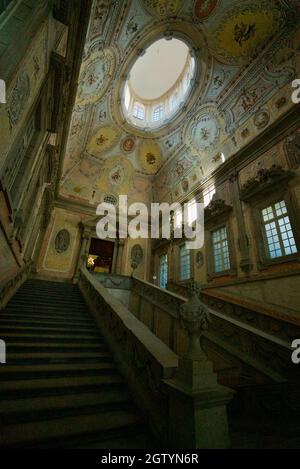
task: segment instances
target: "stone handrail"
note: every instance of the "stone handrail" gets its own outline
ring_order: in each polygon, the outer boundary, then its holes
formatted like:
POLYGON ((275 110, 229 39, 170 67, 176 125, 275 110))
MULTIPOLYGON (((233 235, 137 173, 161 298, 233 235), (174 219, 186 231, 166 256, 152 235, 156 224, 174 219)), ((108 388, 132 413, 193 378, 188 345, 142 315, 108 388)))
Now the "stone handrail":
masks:
MULTIPOLYGON (((190 299, 182 304, 179 311, 180 326, 188 333, 188 352, 179 357, 139 319, 116 299, 110 293, 86 268, 82 268, 79 277, 79 287, 95 319, 136 402, 148 421, 153 431, 164 447, 183 448, 225 448, 229 446, 229 441, 226 406, 233 396, 233 391, 217 383, 217 379, 212 364, 202 348, 200 340, 210 321, 208 309, 199 299, 197 283, 193 286, 190 299)), ((178 298, 171 296, 171 301, 178 298)), ((147 284, 148 290, 152 284, 147 284)))
POLYGON ((9 301, 15 294, 21 286, 27 279, 30 272, 31 266, 31 262, 29 262, 23 266, 15 276, 10 278, 9 280, 4 283, 0 285, 0 311, 4 309, 9 301))
POLYGON ((107 273, 101 272, 93 272, 92 274, 94 278, 105 287, 108 288, 127 290, 131 290, 131 278, 127 276, 119 275, 116 274, 112 275, 107 273))
MULTIPOLYGON (((203 333, 203 341, 205 349, 210 343, 234 357, 243 364, 259 371, 273 381, 278 382, 286 382, 286 377, 291 370, 291 343, 293 338, 299 336, 300 332, 299 327, 290 324, 286 324, 279 320, 272 318, 257 323, 248 315, 236 317, 228 312, 228 308, 220 311, 207 305, 212 321, 209 330, 203 333)), ((179 307, 186 302, 187 298, 165 290, 137 278, 133 278, 129 309, 174 351, 180 355, 184 353, 187 347, 187 337, 183 335, 179 322, 179 307)))
POLYGON ((162 390, 162 381, 172 377, 178 366, 178 357, 123 305, 109 293, 107 289, 86 269, 82 268, 80 272, 79 287, 94 317, 103 336, 114 356, 116 362, 139 406, 144 412, 155 434, 161 439, 166 438, 167 432, 167 397, 162 390))

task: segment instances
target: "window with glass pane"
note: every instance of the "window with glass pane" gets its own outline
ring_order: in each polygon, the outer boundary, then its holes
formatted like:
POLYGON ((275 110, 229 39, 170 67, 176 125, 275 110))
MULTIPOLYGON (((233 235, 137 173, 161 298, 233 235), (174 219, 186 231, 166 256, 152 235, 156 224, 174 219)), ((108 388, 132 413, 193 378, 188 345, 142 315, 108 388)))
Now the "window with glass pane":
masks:
POLYGON ((163 106, 161 104, 160 106, 156 107, 153 112, 153 121, 158 121, 162 119, 163 118, 164 110, 163 106))
POLYGON ((213 255, 214 263, 214 271, 217 273, 225 271, 230 269, 230 265, 229 250, 228 243, 227 230, 225 226, 221 228, 212 232, 213 255))
POLYGON ((185 249, 187 248, 183 244, 180 249, 180 280, 186 280, 190 279, 191 275, 190 255, 190 250, 185 249))
POLYGON ((144 106, 138 103, 135 103, 133 111, 133 116, 138 119, 143 120, 144 120, 145 116, 145 111, 144 106))
POLYGON ((265 234, 268 253, 269 258, 272 259, 297 253, 297 248, 285 201, 281 201, 269 206, 262 210, 262 216, 265 234))
POLYGON ((167 254, 163 254, 165 255, 160 256, 160 287, 162 288, 166 288, 167 284, 168 276, 168 263, 167 254))

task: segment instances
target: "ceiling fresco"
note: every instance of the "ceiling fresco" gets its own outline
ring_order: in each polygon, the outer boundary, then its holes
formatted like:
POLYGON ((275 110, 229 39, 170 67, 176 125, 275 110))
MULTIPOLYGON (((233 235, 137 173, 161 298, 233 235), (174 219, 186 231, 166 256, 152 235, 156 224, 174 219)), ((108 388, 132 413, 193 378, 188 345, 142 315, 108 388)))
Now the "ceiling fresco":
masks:
POLYGON ((186 193, 206 178, 222 161, 219 155, 224 153, 226 160, 289 109, 290 104, 290 83, 300 70, 300 8, 298 0, 183 0, 133 0, 129 1, 111 0, 94 0, 78 85, 77 97, 72 116, 60 187, 61 197, 87 205, 96 205, 107 195, 128 194, 130 199, 147 201, 174 199, 186 193), (193 85, 192 97, 181 110, 182 115, 169 122, 161 132, 141 132, 127 124, 120 114, 121 96, 118 91, 126 79, 127 64, 136 59, 148 45, 161 37, 170 38, 185 38, 193 50, 198 62, 198 76, 193 85))

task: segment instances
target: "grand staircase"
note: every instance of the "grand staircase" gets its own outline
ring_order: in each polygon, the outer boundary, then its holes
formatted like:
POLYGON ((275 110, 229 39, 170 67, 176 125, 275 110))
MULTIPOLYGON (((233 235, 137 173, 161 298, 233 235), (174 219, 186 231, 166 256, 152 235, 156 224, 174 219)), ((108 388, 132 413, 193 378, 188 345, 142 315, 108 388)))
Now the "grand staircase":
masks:
POLYGON ((5 310, 0 312, 0 338, 6 341, 7 349, 7 365, 0 365, 0 447, 9 448, 142 448, 151 447, 152 439, 141 417, 134 407, 124 383, 78 289, 75 285, 34 280, 28 280, 8 304, 5 310))

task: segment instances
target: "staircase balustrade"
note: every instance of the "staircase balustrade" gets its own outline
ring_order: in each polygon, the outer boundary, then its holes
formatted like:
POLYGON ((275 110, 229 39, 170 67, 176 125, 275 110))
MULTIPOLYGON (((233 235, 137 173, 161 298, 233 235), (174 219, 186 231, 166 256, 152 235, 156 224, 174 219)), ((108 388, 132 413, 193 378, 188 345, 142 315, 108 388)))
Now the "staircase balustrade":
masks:
MULTIPOLYGON (((148 417, 152 429, 162 442, 164 447, 183 448, 229 448, 229 441, 226 406, 233 396, 232 390, 218 384, 211 361, 209 361, 200 344, 200 338, 207 326, 209 317, 208 308, 200 301, 196 291, 192 291, 191 298, 187 301, 181 301, 179 312, 173 310, 178 304, 178 297, 165 293, 165 306, 170 313, 172 312, 180 324, 188 333, 189 348, 180 358, 150 330, 141 318, 137 318, 115 298, 109 292, 96 278, 85 269, 81 269, 79 287, 96 319, 97 323, 111 350, 117 363, 140 407, 148 417)), ((158 305, 160 290, 153 288, 149 283, 141 286, 151 295, 153 304, 158 305)), ((132 278, 131 282, 133 291, 137 281, 132 278)))
MULTIPOLYGON (((291 362, 291 341, 300 336, 300 327, 275 318, 264 317, 256 320, 251 319, 255 313, 236 316, 228 304, 220 310, 208 306, 208 310, 211 316, 211 322, 209 330, 203 332, 202 339, 204 349, 212 354, 222 354, 229 363, 234 359, 237 369, 253 370, 253 375, 258 372, 269 382, 283 383, 292 375, 299 380, 299 374, 291 362)), ((137 278, 133 278, 130 298, 129 309, 143 322, 169 347, 180 356, 184 355, 188 346, 188 338, 186 333, 180 325, 179 311, 182 304, 186 302, 187 298, 160 288, 137 278)), ((231 377, 222 379, 222 369, 219 374, 223 384, 230 384, 231 377)), ((207 296, 202 294, 203 303, 207 303, 207 296)), ((239 385, 239 377, 237 376, 234 384, 239 385)))

